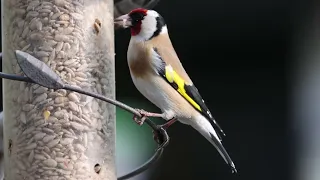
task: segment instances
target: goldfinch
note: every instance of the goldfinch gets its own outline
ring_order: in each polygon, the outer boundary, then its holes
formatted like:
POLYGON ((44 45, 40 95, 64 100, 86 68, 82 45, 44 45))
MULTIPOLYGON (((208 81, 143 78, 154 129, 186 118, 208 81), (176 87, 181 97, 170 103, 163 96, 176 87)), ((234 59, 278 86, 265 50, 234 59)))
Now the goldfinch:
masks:
MULTIPOLYGON (((207 139, 218 151, 228 165, 232 168, 232 173, 237 171, 233 162, 221 142, 221 134, 226 135, 212 116, 203 99, 182 65, 175 51, 168 34, 168 30, 164 19, 160 14, 153 10, 139 8, 133 10, 129 13, 116 18, 114 22, 117 27, 130 28, 131 32, 131 37, 127 53, 127 60, 133 82, 138 91, 156 106, 161 109, 162 113, 153 113, 139 110, 144 117, 160 117, 168 121, 162 127, 167 128, 177 120, 180 122, 191 126, 207 139)), ((144 122, 142 117, 141 121, 137 121, 140 125, 144 122)))

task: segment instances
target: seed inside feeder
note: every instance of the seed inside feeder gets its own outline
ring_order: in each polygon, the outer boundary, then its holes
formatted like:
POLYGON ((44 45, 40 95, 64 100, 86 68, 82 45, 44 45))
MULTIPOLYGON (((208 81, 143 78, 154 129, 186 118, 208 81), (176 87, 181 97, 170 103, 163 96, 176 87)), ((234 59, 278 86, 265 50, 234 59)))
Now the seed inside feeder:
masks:
POLYGON ((6 96, 4 103, 4 111, 8 119, 5 131, 7 138, 5 142, 9 143, 10 161, 11 169, 16 169, 7 173, 8 179, 34 179, 38 180, 55 179, 72 179, 85 180, 97 175, 92 166, 95 166, 90 162, 110 162, 114 166, 113 154, 115 149, 109 148, 114 146, 114 124, 113 120, 115 111, 114 106, 93 98, 73 92, 64 90, 54 90, 63 84, 68 84, 89 91, 99 93, 105 96, 114 97, 114 77, 113 73, 114 63, 112 52, 106 56, 105 51, 113 48, 113 42, 105 37, 94 38, 97 34, 86 29, 91 29, 96 17, 114 15, 106 12, 111 12, 106 3, 98 3, 99 8, 93 7, 92 0, 29 0, 3 0, 4 16, 3 23, 5 35, 3 41, 5 45, 3 49, 6 58, 3 62, 3 72, 29 76, 39 81, 42 86, 29 83, 4 80, 4 92, 6 96), (46 72, 53 71, 50 77, 41 77, 34 68, 26 74, 20 70, 25 64, 21 63, 17 64, 20 59, 16 55, 16 50, 28 53, 35 58, 23 63, 35 63, 39 60, 46 64, 42 70, 46 72), (49 81, 56 75, 62 81, 49 81), (105 134, 101 134, 100 130, 105 128, 105 134), (89 17, 84 12, 92 13, 89 17))

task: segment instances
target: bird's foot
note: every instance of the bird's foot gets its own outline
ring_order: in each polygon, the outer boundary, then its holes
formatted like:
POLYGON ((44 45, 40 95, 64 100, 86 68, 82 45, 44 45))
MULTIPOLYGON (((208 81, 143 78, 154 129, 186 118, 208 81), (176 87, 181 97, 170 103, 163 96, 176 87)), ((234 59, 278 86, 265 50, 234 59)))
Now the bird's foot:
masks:
POLYGON ((154 136, 153 137, 154 139, 157 143, 159 145, 157 149, 155 150, 157 151, 165 147, 169 144, 169 137, 165 129, 160 126, 159 125, 156 131, 153 131, 154 136))
POLYGON ((139 117, 135 115, 134 114, 133 119, 137 124, 141 126, 141 124, 142 126, 147 117, 162 117, 162 114, 158 113, 154 113, 148 112, 142 109, 136 109, 141 115, 143 117, 139 117))
POLYGON ((156 143, 161 144, 161 140, 162 141, 160 138, 159 133, 160 135, 159 131, 153 131, 153 138, 156 143))
POLYGON ((139 117, 135 115, 134 114, 133 119, 139 126, 143 125, 143 124, 147 117, 145 116, 139 117))
MULTIPOLYGON (((158 126, 160 130, 161 129, 164 130, 164 131, 177 121, 177 118, 173 118, 164 124, 158 126)), ((163 141, 159 135, 159 131, 153 131, 153 138, 158 144, 162 143, 160 142, 163 141)))

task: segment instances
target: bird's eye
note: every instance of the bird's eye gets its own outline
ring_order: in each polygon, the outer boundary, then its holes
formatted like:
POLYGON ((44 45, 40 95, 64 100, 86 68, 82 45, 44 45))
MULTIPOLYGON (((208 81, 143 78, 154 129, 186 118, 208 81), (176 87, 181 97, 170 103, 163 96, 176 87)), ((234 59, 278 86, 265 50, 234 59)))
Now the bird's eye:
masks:
POLYGON ((138 22, 142 20, 143 20, 144 17, 145 16, 139 13, 134 13, 130 15, 132 16, 130 17, 134 20, 132 21, 138 22))

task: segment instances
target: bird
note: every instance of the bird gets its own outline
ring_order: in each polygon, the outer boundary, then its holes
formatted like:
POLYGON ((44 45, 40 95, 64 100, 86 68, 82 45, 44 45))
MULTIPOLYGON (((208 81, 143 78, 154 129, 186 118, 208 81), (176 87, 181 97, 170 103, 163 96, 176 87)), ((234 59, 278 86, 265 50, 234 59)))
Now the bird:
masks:
POLYGON ((136 8, 128 13, 114 19, 114 23, 115 27, 125 29, 130 28, 131 36, 127 51, 127 61, 132 81, 138 91, 147 99, 161 110, 161 113, 148 112, 142 109, 138 109, 143 118, 134 120, 140 125, 142 125, 146 117, 155 117, 162 118, 167 121, 162 127, 167 128, 177 121, 183 124, 189 125, 195 129, 215 147, 226 163, 230 166, 233 173, 237 172, 235 165, 228 153, 222 144, 222 136, 226 136, 224 132, 212 115, 201 96, 198 90, 186 72, 174 48, 169 36, 167 24, 164 19, 157 11, 140 8, 136 8))

